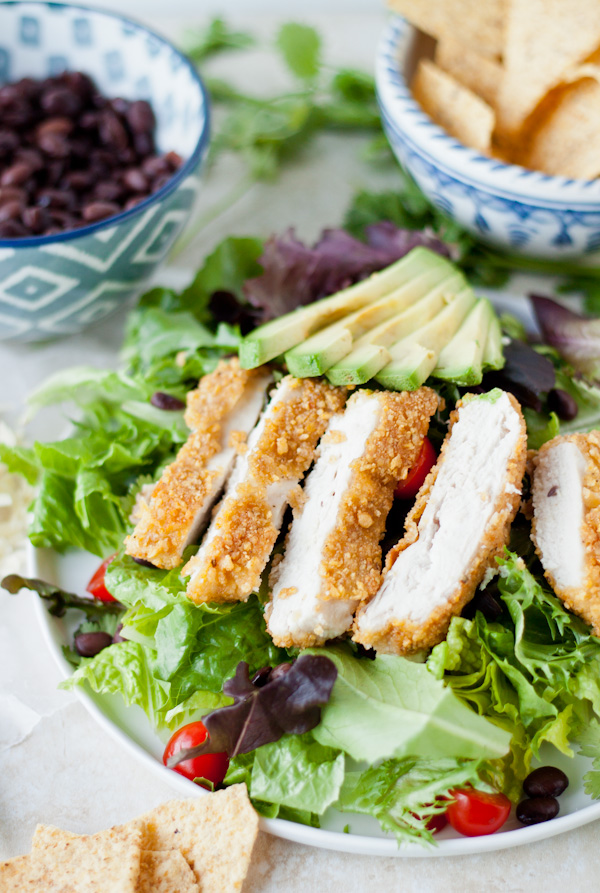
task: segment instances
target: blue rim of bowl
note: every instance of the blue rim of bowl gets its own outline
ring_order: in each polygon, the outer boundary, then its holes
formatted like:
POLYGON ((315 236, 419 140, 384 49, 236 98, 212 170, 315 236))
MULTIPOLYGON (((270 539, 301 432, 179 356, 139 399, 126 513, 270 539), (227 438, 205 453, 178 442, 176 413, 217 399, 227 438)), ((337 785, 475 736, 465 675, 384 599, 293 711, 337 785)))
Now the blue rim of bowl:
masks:
MULTIPOLYGON (((600 179, 591 179, 575 178, 548 174, 487 156, 465 145, 450 135, 424 112, 413 97, 408 85, 401 71, 395 54, 399 41, 406 29, 413 26, 400 15, 392 15, 383 32, 377 54, 378 61, 385 59, 385 68, 386 80, 391 87, 401 90, 402 95, 392 97, 396 102, 413 104, 415 118, 421 124, 426 125, 439 143, 443 143, 454 152, 460 151, 462 155, 466 153, 471 160, 486 168, 492 176, 504 172, 511 172, 521 179, 528 178, 540 185, 551 182, 564 189, 574 185, 581 189, 589 190, 596 201, 600 201, 600 197, 594 194, 600 190, 600 179), (396 63, 395 67, 388 65, 393 59, 396 63)), ((521 194, 512 188, 502 187, 507 195, 518 197, 520 201, 536 201, 535 195, 521 194)), ((435 156, 429 155, 430 158, 450 172, 454 170, 435 156)), ((460 176, 471 181, 473 185, 481 186, 481 182, 461 172, 460 176)), ((561 205, 566 200, 556 199, 543 199, 561 205)), ((481 187, 489 191, 493 188, 487 183, 481 187)), ((397 123, 387 114, 387 119, 397 127, 397 123)), ((383 108, 385 104, 379 94, 378 98, 383 108)), ((584 208, 587 202, 580 200, 584 208)))
POLYGON ((34 6, 52 9, 58 8, 79 10, 119 21, 134 29, 150 36, 167 47, 182 60, 183 64, 188 68, 202 95, 204 106, 204 122, 200 136, 192 153, 179 170, 175 172, 164 186, 134 207, 95 223, 47 236, 38 236, 8 239, 0 239, 0 249, 16 249, 30 247, 39 247, 89 235, 107 227, 112 227, 139 214, 155 203, 159 202, 177 188, 193 171, 200 161, 209 141, 211 120, 208 91, 198 71, 188 57, 166 38, 134 19, 103 9, 72 3, 54 2, 54 0, 3 0, 1 6, 34 6))

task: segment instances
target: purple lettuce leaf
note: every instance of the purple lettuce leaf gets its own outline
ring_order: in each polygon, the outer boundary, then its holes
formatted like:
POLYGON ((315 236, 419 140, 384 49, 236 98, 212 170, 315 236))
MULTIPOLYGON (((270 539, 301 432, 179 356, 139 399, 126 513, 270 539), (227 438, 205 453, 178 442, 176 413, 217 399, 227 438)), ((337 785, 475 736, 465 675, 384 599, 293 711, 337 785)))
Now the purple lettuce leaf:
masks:
POLYGON ((505 365, 501 370, 486 373, 483 378, 482 385, 486 391, 498 387, 513 394, 521 405, 531 408, 539 412, 543 409, 541 396, 554 387, 556 376, 554 366, 550 359, 540 354, 524 342, 517 340, 513 340, 503 347, 505 365))
POLYGON ((562 357, 578 371, 595 378, 600 377, 600 319, 585 317, 546 297, 533 294, 529 296, 532 303, 536 318, 545 341, 559 352, 562 357))
POLYGON ((316 727, 320 720, 320 707, 327 703, 337 676, 337 669, 332 661, 322 655, 302 655, 290 665, 284 665, 269 672, 261 671, 250 681, 248 663, 239 662, 234 677, 224 683, 223 692, 234 699, 235 704, 217 709, 202 719, 209 734, 204 743, 195 747, 179 751, 171 757, 167 765, 172 768, 181 762, 203 754, 226 752, 230 758, 250 752, 263 745, 277 741, 285 734, 302 734, 316 727))
POLYGON ((387 266, 406 255, 413 248, 422 245, 445 256, 449 254, 447 247, 438 239, 427 233, 399 229, 392 223, 385 221, 367 227, 367 243, 360 241, 341 229, 326 229, 312 248, 297 239, 293 229, 289 229, 281 236, 274 236, 267 240, 259 262, 264 270, 260 276, 247 280, 244 286, 245 297, 260 313, 260 323, 265 322, 333 293, 354 283, 387 266))

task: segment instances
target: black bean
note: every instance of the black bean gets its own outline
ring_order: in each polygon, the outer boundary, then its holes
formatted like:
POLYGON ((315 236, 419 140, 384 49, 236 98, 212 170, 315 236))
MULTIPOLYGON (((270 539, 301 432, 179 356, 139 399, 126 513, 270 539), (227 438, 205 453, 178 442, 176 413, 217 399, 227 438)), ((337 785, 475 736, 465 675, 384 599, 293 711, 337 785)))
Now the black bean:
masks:
POLYGON ((28 180, 34 172, 33 168, 28 164, 24 162, 17 162, 5 170, 0 177, 0 186, 21 186, 28 180))
POLYGON ((517 806, 516 815, 518 821, 525 825, 531 825, 547 821, 556 817, 559 812, 559 803, 555 798, 543 796, 524 800, 517 806))
POLYGON ((99 127, 99 134, 101 142, 106 146, 117 149, 124 149, 127 147, 129 140, 126 129, 117 115, 113 112, 106 110, 101 115, 99 127))
POLYGON ((576 401, 569 393, 561 389, 555 388, 548 392, 548 398, 547 403, 549 411, 555 412, 560 419, 566 421, 573 420, 578 414, 579 409, 576 401))
POLYGON ((121 634, 123 627, 123 623, 118 623, 114 634, 112 638, 112 644, 116 644, 127 641, 121 634))
POLYGON ((170 167, 164 157, 160 156, 151 156, 146 158, 145 158, 141 165, 141 167, 145 175, 152 180, 159 176, 170 173, 170 167))
POLYGON ((18 200, 12 200, 14 201, 7 202, 0 205, 0 221, 13 220, 20 219, 23 208, 23 202, 18 200))
POLYGON ((135 195, 127 200, 124 206, 124 210, 130 210, 138 205, 142 201, 148 196, 146 195, 135 195))
POLYGON ((20 144, 20 140, 16 131, 3 128, 0 131, 0 153, 3 157, 11 153, 17 149, 20 144))
POLYGON ((78 95, 88 102, 95 89, 92 79, 85 73, 77 71, 67 71, 62 73, 59 79, 66 87, 78 95))
POLYGON ((0 223, 0 238, 18 238, 30 235, 30 231, 21 223, 15 220, 8 220, 0 223))
POLYGON ((39 234, 48 228, 51 222, 51 217, 45 209, 38 207, 28 207, 23 209, 22 214, 22 220, 25 225, 31 229, 34 234, 39 234))
POLYGON ((561 795, 567 787, 569 783, 568 778, 564 772, 558 768, 553 766, 544 766, 536 769, 527 776, 523 783, 523 788, 528 797, 557 797, 561 795))
POLYGON ((124 117, 126 116, 129 109, 130 105, 129 101, 122 98, 118 97, 109 101, 112 108, 119 116, 124 117))
POLYGON ((15 154, 15 161, 29 165, 33 171, 40 171, 44 166, 44 159, 42 154, 36 149, 22 147, 24 148, 19 148, 15 154))
POLYGON ((119 213, 121 209, 116 203, 107 201, 94 201, 83 206, 81 214, 84 221, 91 223, 113 216, 119 213))
POLYGON ((162 410, 171 411, 184 409, 186 404, 175 396, 163 392, 157 391, 150 397, 150 403, 157 408, 162 410))
POLYGON ((37 195, 37 199, 36 204, 41 207, 48 207, 54 209, 56 208, 74 210, 76 201, 74 196, 69 191, 51 188, 47 188, 39 191, 37 195))
POLYGON ((133 101, 126 113, 127 121, 131 129, 134 134, 149 133, 153 132, 155 125, 155 117, 152 108, 148 102, 144 100, 133 101))
POLYGON ((111 645, 113 640, 111 635, 102 631, 95 632, 81 633, 75 636, 74 642, 77 653, 83 657, 93 657, 105 648, 111 645))
POLYGON ((149 568, 156 569, 156 566, 151 562, 145 559, 134 557, 133 556, 133 561, 137 563, 138 565, 149 568))
POLYGON ((70 152, 70 147, 68 142, 63 134, 50 132, 42 135, 38 139, 38 146, 48 155, 53 158, 65 158, 69 156, 70 152))
POLYGON ((121 179, 125 187, 132 192, 143 193, 147 191, 149 187, 148 181, 142 170, 138 168, 128 168, 121 174, 121 179))
POLYGON ((271 673, 269 681, 273 681, 285 675, 292 667, 292 662, 287 662, 279 665, 274 668, 271 673))
POLYGON ((41 122, 36 128, 35 134, 37 139, 49 133, 55 134, 59 134, 66 136, 72 132, 74 125, 71 119, 64 117, 51 117, 41 122))
POLYGON ((269 680, 273 669, 269 666, 265 666, 258 670, 254 675, 251 680, 252 684, 259 688, 264 686, 269 680))
POLYGON ((164 157, 167 162, 172 170, 175 171, 179 169, 183 163, 182 157, 178 153, 171 151, 166 153, 164 157))
POLYGON ((478 590, 472 600, 465 607, 461 615, 469 619, 473 619, 477 611, 480 611, 488 622, 496 622, 502 613, 502 606, 491 593, 478 590))
POLYGON ((117 202, 124 196, 124 189, 120 184, 112 180, 106 180, 96 184, 94 188, 94 197, 102 201, 111 202, 117 202))
POLYGON ((15 187, 0 187, 0 205, 1 205, 7 202, 16 201, 26 202, 26 192, 22 189, 15 187))
POLYGON ((134 135, 134 148, 140 158, 144 158, 154 154, 155 150, 154 140, 152 134, 148 133, 139 133, 134 135))
POLYGON ((67 87, 55 86, 46 90, 42 95, 40 103, 43 110, 50 115, 67 116, 69 117, 77 115, 81 110, 82 106, 82 98, 75 92, 67 87))
POLYGON ((73 190, 76 192, 83 192, 89 190, 92 186, 94 182, 93 178, 89 172, 85 171, 71 171, 66 174, 64 178, 64 184, 67 190, 73 190))

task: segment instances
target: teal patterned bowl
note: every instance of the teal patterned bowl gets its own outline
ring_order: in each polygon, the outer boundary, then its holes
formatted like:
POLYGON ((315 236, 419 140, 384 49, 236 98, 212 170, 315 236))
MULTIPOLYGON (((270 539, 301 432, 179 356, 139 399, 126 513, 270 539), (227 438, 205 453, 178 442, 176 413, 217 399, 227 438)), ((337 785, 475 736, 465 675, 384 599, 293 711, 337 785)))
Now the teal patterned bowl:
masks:
POLYGON ((68 70, 80 70, 91 76, 105 96, 149 100, 157 119, 156 140, 158 152, 177 151, 185 163, 162 188, 132 209, 91 225, 56 235, 0 240, 0 340, 34 341, 75 333, 104 317, 141 292, 157 265, 161 263, 187 220, 200 185, 199 172, 209 143, 209 113, 207 92, 191 63, 173 45, 144 27, 115 14, 69 4, 10 0, 0 3, 0 85, 27 76, 40 79, 68 70))

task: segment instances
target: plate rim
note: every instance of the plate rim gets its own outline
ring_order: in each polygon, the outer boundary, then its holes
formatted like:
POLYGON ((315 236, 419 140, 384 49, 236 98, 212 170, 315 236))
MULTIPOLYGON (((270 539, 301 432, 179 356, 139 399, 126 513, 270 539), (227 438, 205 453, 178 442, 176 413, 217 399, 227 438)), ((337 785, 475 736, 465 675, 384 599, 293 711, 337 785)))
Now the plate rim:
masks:
MULTIPOLYGON (((475 855, 533 843, 576 829, 600 818, 600 801, 548 822, 526 827, 497 832, 487 836, 441 839, 432 847, 409 844, 398 845, 394 837, 372 837, 360 834, 346 833, 308 826, 282 819, 269 819, 259 815, 259 829, 274 836, 294 842, 323 849, 371 856, 424 858, 452 856, 475 855)), ((184 796, 203 796, 208 792, 166 768, 103 712, 101 705, 103 696, 77 686, 74 690, 75 696, 101 728, 136 759, 184 796)), ((72 668, 56 645, 52 633, 52 619, 41 598, 33 601, 35 615, 45 643, 63 678, 71 676, 72 668)), ((41 555, 50 556, 54 563, 61 556, 52 549, 38 549, 27 542, 27 574, 39 576, 41 555)), ((82 550, 72 550, 85 554, 82 550)))

